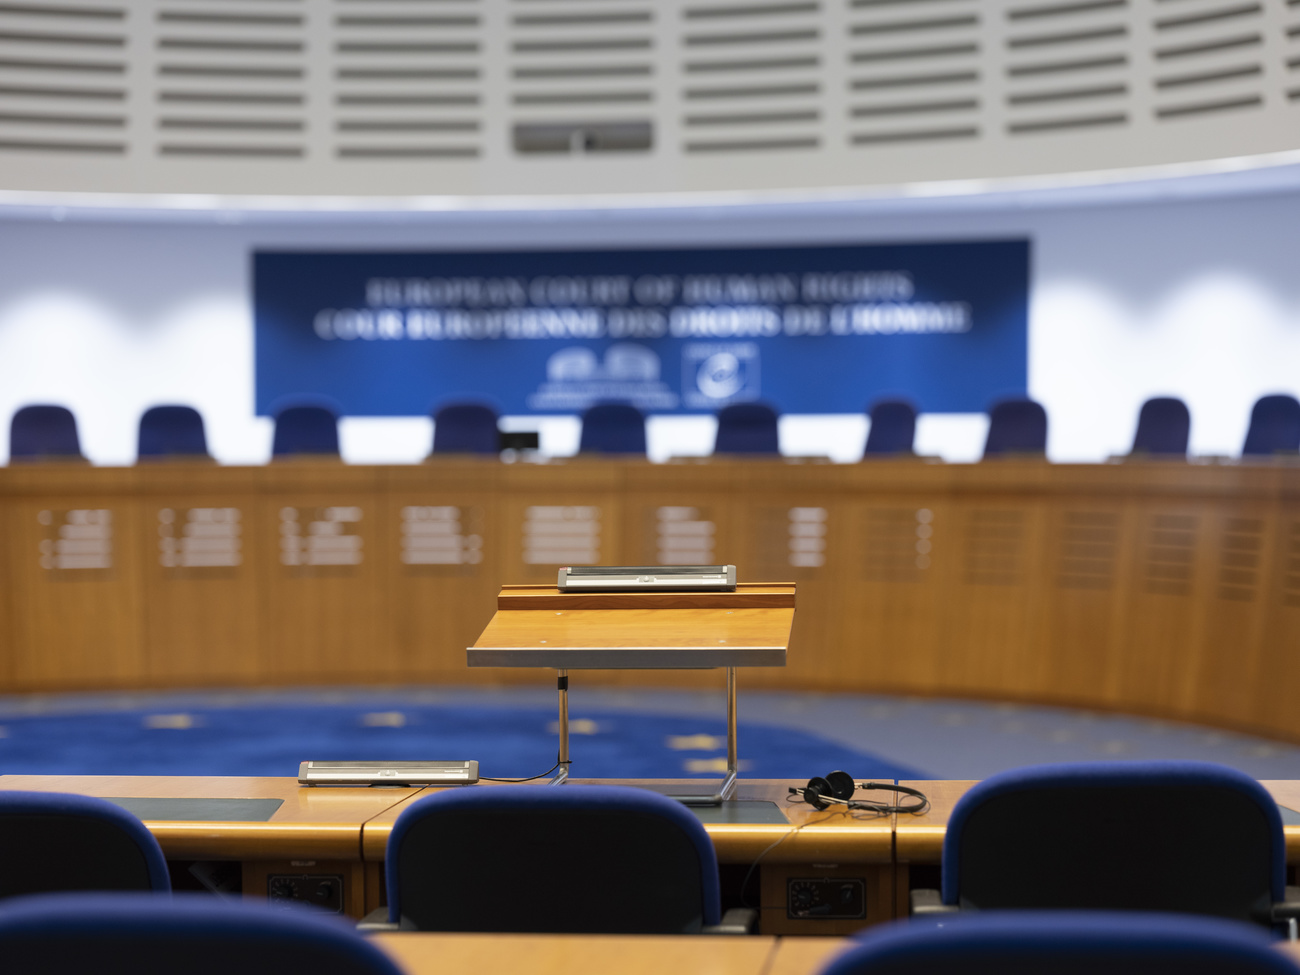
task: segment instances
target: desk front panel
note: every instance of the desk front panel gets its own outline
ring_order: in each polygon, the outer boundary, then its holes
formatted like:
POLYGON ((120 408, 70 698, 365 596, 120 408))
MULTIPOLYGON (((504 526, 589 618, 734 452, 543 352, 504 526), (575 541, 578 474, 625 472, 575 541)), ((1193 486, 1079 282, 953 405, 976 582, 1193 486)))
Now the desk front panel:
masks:
MULTIPOLYGON (((740 686, 972 695, 1113 708, 1208 722, 1300 740, 1300 718, 1287 691, 1300 676, 1300 527, 1300 468, 1166 465, 1059 466, 1014 462, 963 466, 894 462, 840 465, 745 461, 660 465, 611 459, 539 465, 442 460, 399 469, 298 462, 251 469, 159 464, 122 470, 50 465, 0 470, 0 564, 6 581, 0 675, 4 690, 318 682, 550 682, 543 672, 466 668, 464 652, 493 614, 492 595, 505 583, 551 582, 562 563, 735 561, 744 580, 798 582, 798 603, 787 668, 746 670, 740 686)), ((594 671, 575 680, 720 687, 717 673, 594 671)))

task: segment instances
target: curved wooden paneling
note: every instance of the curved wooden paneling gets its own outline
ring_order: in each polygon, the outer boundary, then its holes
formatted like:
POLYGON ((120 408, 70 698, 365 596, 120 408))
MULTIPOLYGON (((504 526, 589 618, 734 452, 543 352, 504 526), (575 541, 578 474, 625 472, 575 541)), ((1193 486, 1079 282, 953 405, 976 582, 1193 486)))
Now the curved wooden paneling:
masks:
MULTIPOLYGON (((798 608, 787 668, 745 670, 741 686, 960 695, 1072 704, 1208 722, 1300 740, 1300 712, 1292 705, 1300 671, 1300 468, 1294 466, 1080 465, 1010 462, 969 465, 886 462, 840 465, 752 460, 678 464, 585 460, 538 465, 442 460, 408 468, 289 462, 257 469, 161 465, 134 468, 14 467, 0 471, 0 570, 6 578, 0 677, 6 690, 285 684, 545 681, 540 673, 467 669, 464 653, 490 619, 502 584, 553 583, 557 566, 578 552, 604 564, 656 564, 671 552, 737 566, 742 581, 797 581, 798 608)), ((580 681, 720 686, 713 672, 589 672, 580 681)))

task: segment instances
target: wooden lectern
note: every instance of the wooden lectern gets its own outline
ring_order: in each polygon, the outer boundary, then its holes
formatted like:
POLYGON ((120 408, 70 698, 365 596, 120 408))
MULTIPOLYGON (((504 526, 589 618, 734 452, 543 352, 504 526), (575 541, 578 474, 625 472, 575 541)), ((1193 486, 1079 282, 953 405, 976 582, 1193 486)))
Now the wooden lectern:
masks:
POLYGON ((736 667, 784 667, 795 608, 794 583, 740 583, 730 592, 564 592, 554 586, 522 585, 504 587, 499 594, 497 611, 474 645, 466 651, 470 667, 541 667, 557 669, 559 696, 559 769, 552 783, 559 784, 567 779, 569 763, 567 682, 569 669, 727 669, 727 772, 719 791, 711 796, 678 796, 683 802, 718 805, 734 793, 737 775, 736 706, 736 667))

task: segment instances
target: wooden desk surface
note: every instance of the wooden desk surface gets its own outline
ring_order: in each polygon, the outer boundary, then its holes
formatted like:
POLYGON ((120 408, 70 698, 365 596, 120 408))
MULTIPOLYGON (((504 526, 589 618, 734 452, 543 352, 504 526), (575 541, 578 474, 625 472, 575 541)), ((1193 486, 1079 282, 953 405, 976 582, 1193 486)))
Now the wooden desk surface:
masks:
POLYGON ((921 790, 930 800, 930 808, 925 814, 898 816, 895 833, 896 857, 901 862, 913 861, 937 864, 941 860, 942 847, 948 819, 957 800, 975 784, 977 780, 947 780, 903 781, 899 784, 921 790))
POLYGON ((372 935, 372 939, 410 975, 429 975, 446 972, 510 972, 519 975, 572 975, 583 972, 601 973, 615 970, 621 975, 663 975, 668 972, 683 975, 764 975, 777 943, 774 937, 647 936, 492 934, 400 933, 372 935))
POLYGON ((267 822, 149 821, 145 823, 169 858, 283 859, 288 858, 359 859, 363 823, 421 791, 415 788, 304 788, 292 777, 213 777, 39 775, 0 775, 0 789, 75 793, 90 796, 124 798, 280 798, 284 802, 267 822))
MULTIPOLYGON (((893 856, 893 819, 839 809, 817 811, 804 804, 786 803, 787 787, 804 785, 793 780, 748 780, 740 779, 735 799, 743 800, 767 800, 776 803, 787 819, 787 824, 704 824, 722 863, 750 863, 766 850, 764 863, 798 863, 825 860, 859 863, 890 863, 893 856)), ((382 860, 394 822, 411 800, 403 799, 364 822, 362 839, 363 857, 368 860, 382 860)), ((701 783, 697 780, 656 780, 657 786, 698 788, 701 783)), ((574 784, 637 785, 636 780, 574 780, 574 784)))
POLYGON ((821 970, 830 959, 855 944, 854 940, 837 937, 786 937, 780 939, 775 947, 765 975, 810 975, 821 970))

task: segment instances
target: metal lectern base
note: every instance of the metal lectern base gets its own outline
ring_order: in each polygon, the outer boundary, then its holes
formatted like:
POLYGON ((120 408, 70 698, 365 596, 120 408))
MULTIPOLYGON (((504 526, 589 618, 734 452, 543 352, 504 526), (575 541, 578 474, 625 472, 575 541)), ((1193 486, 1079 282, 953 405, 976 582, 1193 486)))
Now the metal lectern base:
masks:
MULTIPOLYGON (((736 697, 736 668, 727 666, 727 769, 717 792, 711 795, 671 795, 667 797, 692 806, 718 806, 733 796, 737 787, 738 769, 736 697)), ((569 755, 568 676, 568 670, 557 670, 559 751, 557 760, 558 768, 548 785, 562 785, 568 780, 571 761, 569 755)))

